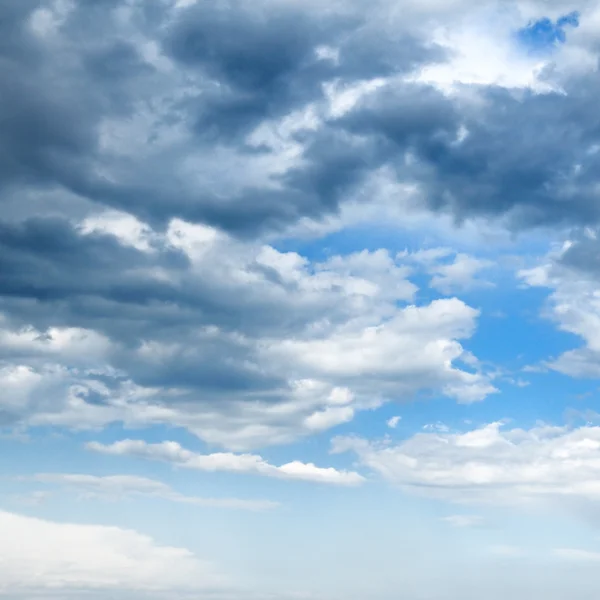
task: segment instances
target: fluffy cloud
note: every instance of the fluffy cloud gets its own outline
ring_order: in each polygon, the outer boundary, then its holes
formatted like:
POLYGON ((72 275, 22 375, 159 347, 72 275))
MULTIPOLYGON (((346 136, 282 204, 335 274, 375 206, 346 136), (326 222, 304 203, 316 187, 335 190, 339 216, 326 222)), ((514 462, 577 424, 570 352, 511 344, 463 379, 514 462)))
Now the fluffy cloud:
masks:
POLYGON ((252 510, 258 511, 276 508, 278 504, 274 502, 263 500, 249 500, 234 498, 207 498, 182 495, 163 483, 149 478, 127 475, 96 476, 85 474, 49 473, 41 473, 30 477, 19 479, 32 481, 61 487, 78 492, 81 498, 94 498, 119 499, 131 496, 152 496, 174 502, 206 507, 252 510))
POLYGON ((501 423, 493 423, 483 427, 462 433, 420 433, 396 445, 388 441, 376 443, 357 438, 336 438, 333 444, 333 452, 353 451, 357 456, 360 464, 412 493, 429 495, 458 502, 524 505, 537 502, 587 502, 589 507, 600 499, 600 427, 588 426, 574 429, 541 425, 529 430, 504 428, 501 423))
POLYGON ((439 391, 462 401, 476 401, 495 390, 476 364, 460 364, 467 356, 458 340, 471 336, 479 313, 456 299, 439 300, 424 306, 410 305, 417 288, 409 279, 412 268, 383 250, 332 256, 318 263, 293 252, 283 252, 266 243, 237 240, 215 228, 174 219, 163 233, 128 215, 112 212, 86 217, 76 227, 62 221, 19 224, 3 239, 5 265, 12 264, 6 283, 14 286, 14 292, 0 302, 5 312, 0 325, 0 376, 11 391, 0 404, 2 420, 7 424, 97 427, 118 421, 134 425, 166 422, 188 428, 204 440, 240 450, 263 444, 286 442, 351 420, 356 412, 392 400, 410 398, 420 390, 439 391))
POLYGON ((154 540, 137 532, 113 527, 52 522, 0 511, 0 528, 4 534, 0 537, 0 593, 15 597, 51 597, 55 594, 86 593, 102 590, 107 594, 126 591, 152 593, 170 591, 208 593, 225 587, 225 581, 212 564, 202 561, 185 549, 158 545, 154 540))
POLYGON ((586 229, 584 233, 564 243, 561 247, 554 250, 536 267, 520 270, 519 275, 527 286, 547 288, 551 291, 543 314, 556 323, 561 330, 574 334, 584 342, 582 346, 565 352, 558 357, 550 357, 543 365, 575 377, 597 377, 600 372, 600 346, 598 342, 600 331, 600 272, 598 268, 598 243, 594 229, 586 229))
POLYGON ((257 455, 244 454, 240 455, 229 453, 197 454, 183 448, 177 442, 165 442, 153 444, 140 440, 125 440, 108 445, 92 442, 86 446, 90 450, 110 455, 129 455, 147 459, 163 461, 181 467, 211 472, 218 472, 245 473, 289 480, 309 481, 328 484, 347 486, 359 485, 365 480, 357 472, 342 471, 332 468, 322 468, 310 463, 304 463, 296 461, 279 466, 272 465, 257 455))
MULTIPOLYGON (((498 15, 498 2, 485 2, 473 13, 472 3, 409 2, 399 10, 388 2, 320 4, 263 0, 252 3, 164 2, 154 5, 116 0, 101 3, 8 0, 0 9, 3 56, 0 66, 0 112, 11 116, 0 123, 0 257, 0 381, 9 392, 0 399, 0 424, 99 427, 114 422, 136 425, 164 423, 187 428, 205 441, 235 450, 287 442, 348 422, 359 411, 426 392, 472 403, 495 391, 490 379, 461 345, 473 332, 479 313, 454 297, 414 306, 416 288, 409 278, 415 263, 381 250, 310 259, 281 249, 282 238, 311 224, 317 230, 352 206, 368 208, 373 198, 384 198, 387 207, 406 201, 456 222, 494 216, 510 228, 597 222, 596 79, 587 67, 571 71, 573 52, 594 59, 593 4, 529 2, 498 15), (581 24, 552 53, 533 59, 514 34, 543 15, 554 20, 579 8, 581 24), (473 47, 484 38, 496 49, 493 74, 482 79, 473 47), (519 56, 514 78, 505 68, 519 56)), ((487 262, 460 253, 428 265, 433 287, 445 294, 473 283, 487 262)))
MULTIPOLYGON (((360 410, 427 391, 467 402, 480 400, 495 389, 476 366, 465 367, 462 340, 472 333, 478 312, 451 298, 424 306, 408 306, 415 294, 407 262, 382 250, 313 260, 277 249, 278 237, 309 221, 317 226, 352 202, 367 205, 374 196, 395 197, 395 190, 410 190, 416 204, 463 220, 478 215, 508 216, 514 226, 594 220, 593 176, 596 170, 592 136, 596 91, 587 71, 567 79, 559 63, 568 47, 593 52, 589 29, 544 59, 544 79, 556 83, 547 90, 497 77, 468 88, 469 78, 453 61, 461 54, 470 65, 473 35, 486 36, 492 22, 509 56, 518 52, 511 32, 544 15, 556 19, 574 8, 566 1, 549 14, 544 2, 516 8, 499 25, 495 2, 485 3, 473 18, 466 18, 469 3, 410 2, 402 11, 377 1, 366 11, 361 3, 341 2, 329 7, 267 0, 253 3, 162 3, 151 9, 143 3, 116 0, 101 4, 9 0, 0 10, 4 36, 0 109, 11 117, 0 124, 1 219, 0 377, 12 392, 0 402, 1 423, 87 427, 119 421, 135 425, 165 422, 186 427, 206 441, 235 449, 285 442, 347 422, 360 410), (449 68, 459 86, 444 90, 432 68, 449 68), (513 93, 533 87, 540 93, 513 93), (544 127, 558 119, 562 127, 544 127)), ((428 264, 433 287, 446 294, 472 283, 486 262, 459 253, 449 262, 428 264)))

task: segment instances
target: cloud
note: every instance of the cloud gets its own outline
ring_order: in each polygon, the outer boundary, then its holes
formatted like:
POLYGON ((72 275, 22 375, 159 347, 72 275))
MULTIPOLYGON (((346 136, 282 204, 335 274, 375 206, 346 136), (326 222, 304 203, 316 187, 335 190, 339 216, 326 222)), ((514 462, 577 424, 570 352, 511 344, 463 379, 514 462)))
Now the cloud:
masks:
MULTIPOLYGON (((552 8, 539 1, 499 12, 497 2, 485 2, 475 11, 470 3, 410 2, 400 11, 386 2, 375 2, 368 12, 357 2, 337 2, 335 8, 265 0, 253 3, 164 3, 153 9, 116 0, 100 9, 87 3, 4 2, 2 19, 12 34, 5 36, 3 113, 13 117, 2 124, 3 201, 18 217, 75 214, 81 217, 100 206, 132 214, 143 221, 163 226, 175 217, 246 235, 293 225, 303 218, 318 220, 335 213, 375 170, 390 166, 398 182, 417 184, 431 210, 452 212, 459 220, 480 214, 514 216, 514 226, 582 220, 596 213, 589 204, 595 157, 588 154, 586 131, 596 91, 591 72, 571 79, 552 64, 535 65, 513 45, 514 32, 552 8), (495 58, 482 72, 499 70, 499 77, 469 77, 480 41, 489 39, 495 58), (435 87, 434 68, 447 68, 460 89, 452 96, 435 87), (341 95, 357 89, 368 90, 341 115, 330 110, 341 95), (562 91, 514 97, 514 87, 527 90, 541 82, 562 91), (550 116, 559 121, 567 136, 547 126, 550 116), (524 75, 511 79, 511 67, 518 63, 524 75), (573 199, 567 212, 559 200, 565 194, 573 199)), ((572 47, 592 51, 582 35, 561 46, 558 59, 572 47)))
POLYGON ((356 472, 342 471, 332 468, 320 468, 311 463, 304 463, 295 461, 279 466, 272 465, 257 455, 244 454, 240 455, 229 453, 197 454, 183 448, 177 442, 165 442, 153 444, 140 440, 123 440, 109 445, 104 445, 97 442, 88 443, 86 447, 90 450, 110 455, 129 455, 147 459, 167 462, 180 467, 210 472, 246 473, 281 479, 307 481, 329 484, 347 486, 359 485, 364 481, 363 477, 356 472))
POLYGON ((363 251, 312 262, 296 252, 283 252, 264 242, 238 240, 215 228, 173 219, 166 231, 158 231, 129 215, 112 212, 92 215, 73 225, 62 219, 29 221, 8 227, 2 239, 5 287, 13 289, 0 300, 0 376, 13 393, 0 403, 1 417, 6 424, 100 427, 113 422, 142 425, 166 422, 185 427, 206 441, 241 450, 265 444, 282 443, 350 421, 356 413, 387 401, 412 397, 420 391, 440 392, 464 402, 479 400, 494 391, 488 377, 472 360, 466 368, 459 362, 467 356, 458 340, 471 336, 479 313, 454 297, 422 306, 410 305, 418 288, 410 281, 411 268, 385 250, 363 251))
POLYGON ((395 429, 401 420, 403 418, 399 416, 394 416, 389 419, 388 419, 386 423, 389 428, 395 429))
POLYGON ((520 429, 507 429, 500 423, 493 423, 464 433, 452 432, 419 433, 398 444, 393 444, 389 441, 377 443, 358 438, 335 438, 332 448, 334 452, 350 451, 356 454, 360 465, 373 471, 392 483, 414 494, 423 494, 460 503, 525 506, 548 502, 593 506, 600 496, 598 452, 600 448, 600 428, 589 426, 575 428, 540 425, 528 430, 520 429))
POLYGON ((600 303, 598 299, 598 292, 600 280, 596 254, 598 250, 598 243, 595 230, 586 228, 583 233, 565 242, 562 246, 551 251, 537 266, 519 271, 519 276, 527 286, 548 288, 550 292, 542 315, 556 323, 561 330, 573 334, 582 340, 583 345, 566 351, 557 357, 550 357, 541 365, 574 377, 596 377, 600 371, 600 347, 597 342, 600 331, 600 303))
POLYGON ((449 295, 455 292, 480 287, 494 287, 493 283, 482 279, 477 276, 481 271, 488 270, 495 265, 492 261, 476 258, 463 253, 457 253, 448 248, 431 248, 416 251, 412 253, 404 252, 399 255, 424 266, 430 277, 430 287, 443 293, 449 295))
POLYGON ((481 282, 477 275, 491 264, 461 252, 420 265, 381 249, 313 259, 281 249, 282 238, 304 228, 326 228, 337 219, 362 223, 361 214, 385 221, 378 207, 385 206, 405 218, 404 204, 441 215, 449 222, 494 216, 510 228, 594 222, 595 153, 589 124, 595 117, 596 84, 585 69, 568 78, 564 60, 571 47, 593 54, 583 6, 580 25, 541 74, 532 74, 529 58, 518 55, 523 75, 509 80, 502 75, 514 31, 545 15, 555 21, 572 10, 563 2, 552 15, 544 2, 508 10, 500 23, 493 1, 474 12, 470 3, 410 2, 400 11, 386 2, 325 5, 263 0, 252 3, 163 3, 153 8, 117 0, 102 4, 7 1, 0 10, 4 33, 0 111, 11 116, 0 124, 1 219, 0 224, 0 378, 11 394, 0 401, 0 423, 10 426, 102 427, 113 422, 140 425, 167 423, 186 428, 205 441, 238 451, 291 441, 350 422, 359 411, 422 394, 443 394, 462 402, 480 401, 495 390, 488 373, 465 352, 461 342, 473 333, 479 313, 454 297, 419 306, 411 275, 415 269, 428 269, 432 287, 447 296, 481 282), (475 56, 473 41, 487 37, 501 50, 496 77, 469 79, 462 68, 475 56), (454 89, 444 89, 430 69, 450 68, 454 89), (549 89, 536 88, 543 78, 549 89))
POLYGON ((128 591, 154 593, 163 591, 209 593, 215 589, 226 588, 226 582, 213 565, 199 559, 185 549, 158 545, 153 539, 134 531, 113 527, 54 522, 1 511, 0 526, 3 532, 0 541, 0 593, 20 597, 33 597, 37 594, 83 593, 103 590, 107 593, 128 591))
POLYGON ((161 498, 169 501, 203 507, 233 509, 261 511, 276 508, 279 503, 263 500, 250 500, 234 498, 207 498, 183 495, 175 491, 165 484, 161 482, 143 477, 127 475, 96 476, 85 474, 51 473, 40 473, 30 477, 19 478, 46 484, 53 485, 76 491, 84 498, 119 499, 132 496, 149 496, 161 498))
MULTIPOLYGON (((294 167, 303 170, 300 145, 288 137, 283 152, 269 146, 252 147, 247 138, 261 126, 271 127, 294 112, 325 102, 323 84, 336 80, 360 81, 371 75, 397 75, 442 55, 427 42, 388 26, 384 35, 385 13, 378 10, 368 17, 355 3, 341 3, 335 12, 312 2, 311 9, 292 3, 262 0, 249 6, 241 2, 180 4, 164 3, 154 9, 118 1, 103 5, 103 12, 87 3, 25 2, 10 1, 3 4, 3 20, 12 32, 6 39, 2 81, 9 82, 2 97, 3 112, 13 116, 1 129, 4 188, 36 193, 40 187, 63 190, 79 197, 84 207, 92 202, 133 213, 147 221, 162 222, 175 215, 237 231, 255 231, 334 211, 340 201, 339 186, 286 185, 282 176, 294 167), (335 47, 338 61, 324 60, 316 50, 324 46, 335 47)), ((319 165, 302 179, 333 179, 319 165)), ((350 174, 337 160, 324 167, 340 166, 350 174)))

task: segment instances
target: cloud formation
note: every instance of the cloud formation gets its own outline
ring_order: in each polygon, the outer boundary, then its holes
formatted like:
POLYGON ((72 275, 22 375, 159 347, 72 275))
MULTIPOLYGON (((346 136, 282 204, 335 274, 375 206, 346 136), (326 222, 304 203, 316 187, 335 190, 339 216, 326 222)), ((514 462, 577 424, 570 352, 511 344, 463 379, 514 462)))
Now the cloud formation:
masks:
POLYGON ((334 439, 332 449, 335 453, 351 451, 357 455, 360 464, 407 491, 462 503, 498 504, 523 506, 540 502, 586 502, 589 508, 600 498, 599 473, 600 428, 591 426, 575 428, 540 425, 531 429, 508 429, 500 423, 491 424, 465 432, 419 433, 397 444, 386 441, 379 443, 358 438, 344 437, 334 439))
POLYGON ((552 251, 537 266, 519 271, 519 276, 527 286, 550 289, 550 293, 543 311, 543 316, 555 322, 562 331, 573 334, 583 342, 581 346, 568 350, 557 357, 550 357, 541 365, 573 377, 594 378, 600 374, 600 347, 598 343, 598 335, 600 331, 600 284, 597 255, 599 247, 595 229, 588 228, 578 235, 552 251))
MULTIPOLYGON (((478 282, 477 273, 492 264, 461 253, 418 266, 383 249, 312 259, 277 248, 282 235, 311 221, 316 227, 341 214, 348 203, 367 205, 371 197, 401 190, 399 204, 409 194, 414 205, 461 221, 480 216, 498 217, 511 228, 593 222, 597 219, 594 197, 595 81, 584 68, 568 78, 560 62, 570 47, 591 53, 582 9, 580 26, 534 78, 549 83, 547 89, 509 81, 468 81, 452 60, 474 53, 467 40, 487 35, 484 19, 464 19, 467 4, 457 1, 450 12, 436 3, 410 3, 400 12, 379 1, 367 12, 359 2, 338 2, 329 7, 265 0, 248 5, 238 2, 164 2, 151 9, 143 3, 117 0, 101 4, 9 0, 0 10, 6 28, 2 50, 0 110, 11 117, 0 124, 1 193, 0 248, 1 379, 12 392, 0 405, 0 422, 7 425, 101 426, 114 422, 150 424, 167 422, 188 429, 207 442, 238 450, 291 441, 350 421, 358 411, 421 394, 444 394, 464 403, 481 400, 496 389, 479 366, 465 367, 461 340, 471 336, 479 313, 455 298, 412 306, 417 288, 410 280, 412 268, 428 270, 431 286, 447 296, 478 282), (454 78, 450 90, 431 74, 434 67, 450 68, 454 78), (551 119, 561 126, 543 127, 551 119)), ((542 16, 542 4, 507 12, 497 27, 504 33, 542 16)), ((555 21, 571 11, 567 1, 556 7, 555 21)), ((495 15, 492 2, 481 7, 482 15, 495 15)))
POLYGON ((205 591, 209 594, 214 590, 226 588, 223 577, 212 564, 202 561, 185 549, 158 545, 151 538, 133 531, 112 527, 54 522, 0 511, 0 527, 3 533, 0 540, 0 593, 16 597, 34 597, 38 594, 75 593, 86 594, 101 590, 106 593, 123 591, 153 593, 169 591, 205 591))
POLYGON ((0 377, 13 392, 0 403, 2 419, 6 424, 96 427, 119 421, 131 424, 171 423, 188 429, 206 441, 239 450, 266 444, 286 442, 351 420, 356 412, 393 400, 409 399, 419 392, 440 392, 464 402, 480 400, 495 390, 488 377, 476 364, 460 365, 465 353, 459 340, 472 336, 479 313, 454 297, 419 306, 409 304, 418 288, 409 279, 411 268, 385 250, 364 251, 313 262, 297 253, 279 251, 270 244, 238 240, 214 228, 173 219, 165 232, 159 232, 131 216, 112 211, 88 216, 75 226, 60 221, 19 223, 4 236, 5 286, 14 286, 0 301, 4 313, 0 321, 0 377))
POLYGON ((148 459, 162 461, 181 467, 210 472, 246 473, 281 479, 296 480, 346 486, 358 485, 364 482, 364 478, 356 472, 342 471, 332 468, 324 468, 296 461, 279 466, 272 465, 257 455, 244 454, 240 455, 229 453, 198 454, 185 449, 177 442, 163 442, 156 444, 149 443, 142 440, 124 440, 108 445, 92 442, 86 446, 89 450, 105 454, 118 456, 127 455, 148 459))
POLYGON ((200 507, 234 509, 259 511, 277 508, 278 503, 265 500, 250 500, 234 498, 208 498, 184 495, 177 492, 166 484, 149 478, 130 475, 95 476, 87 474, 67 473, 39 473, 30 477, 21 477, 20 480, 29 480, 40 483, 57 486, 78 492, 79 496, 84 499, 95 498, 117 500, 133 496, 149 496, 164 499, 172 502, 195 505, 200 507))

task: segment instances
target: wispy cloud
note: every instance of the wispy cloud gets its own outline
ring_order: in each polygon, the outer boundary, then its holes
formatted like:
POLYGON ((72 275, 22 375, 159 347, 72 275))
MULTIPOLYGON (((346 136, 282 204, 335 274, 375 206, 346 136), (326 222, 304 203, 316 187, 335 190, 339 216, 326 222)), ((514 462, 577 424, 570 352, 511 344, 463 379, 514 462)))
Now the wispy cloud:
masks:
POLYGON ((360 485, 365 479, 359 474, 351 471, 340 471, 331 467, 326 468, 318 467, 313 464, 296 461, 279 466, 272 465, 257 455, 228 453, 198 454, 185 449, 177 442, 148 443, 142 440, 124 440, 108 445, 92 442, 87 444, 88 449, 100 453, 119 456, 129 455, 146 459, 162 461, 181 467, 211 472, 219 471, 243 474, 244 473, 281 479, 296 480, 346 486, 360 485))
MULTIPOLYGON (((151 496, 174 502, 188 504, 203 507, 248 510, 259 511, 273 509, 280 505, 276 502, 265 500, 254 500, 234 498, 207 498, 180 494, 164 483, 149 478, 127 475, 96 476, 85 474, 53 473, 40 473, 30 477, 23 477, 19 479, 67 488, 76 492, 83 498, 94 498, 116 500, 134 496, 151 496)), ((36 492, 36 494, 45 494, 48 492, 36 492)))

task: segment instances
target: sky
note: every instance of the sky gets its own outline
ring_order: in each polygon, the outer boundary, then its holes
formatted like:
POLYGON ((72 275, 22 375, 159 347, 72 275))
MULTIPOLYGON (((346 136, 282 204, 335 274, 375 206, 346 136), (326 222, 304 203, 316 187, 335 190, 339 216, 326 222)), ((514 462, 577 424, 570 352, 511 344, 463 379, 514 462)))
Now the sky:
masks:
POLYGON ((0 12, 0 597, 9 600, 401 600, 593 600, 600 594, 600 224, 599 3, 589 0, 329 0, 2 0, 0 12))

